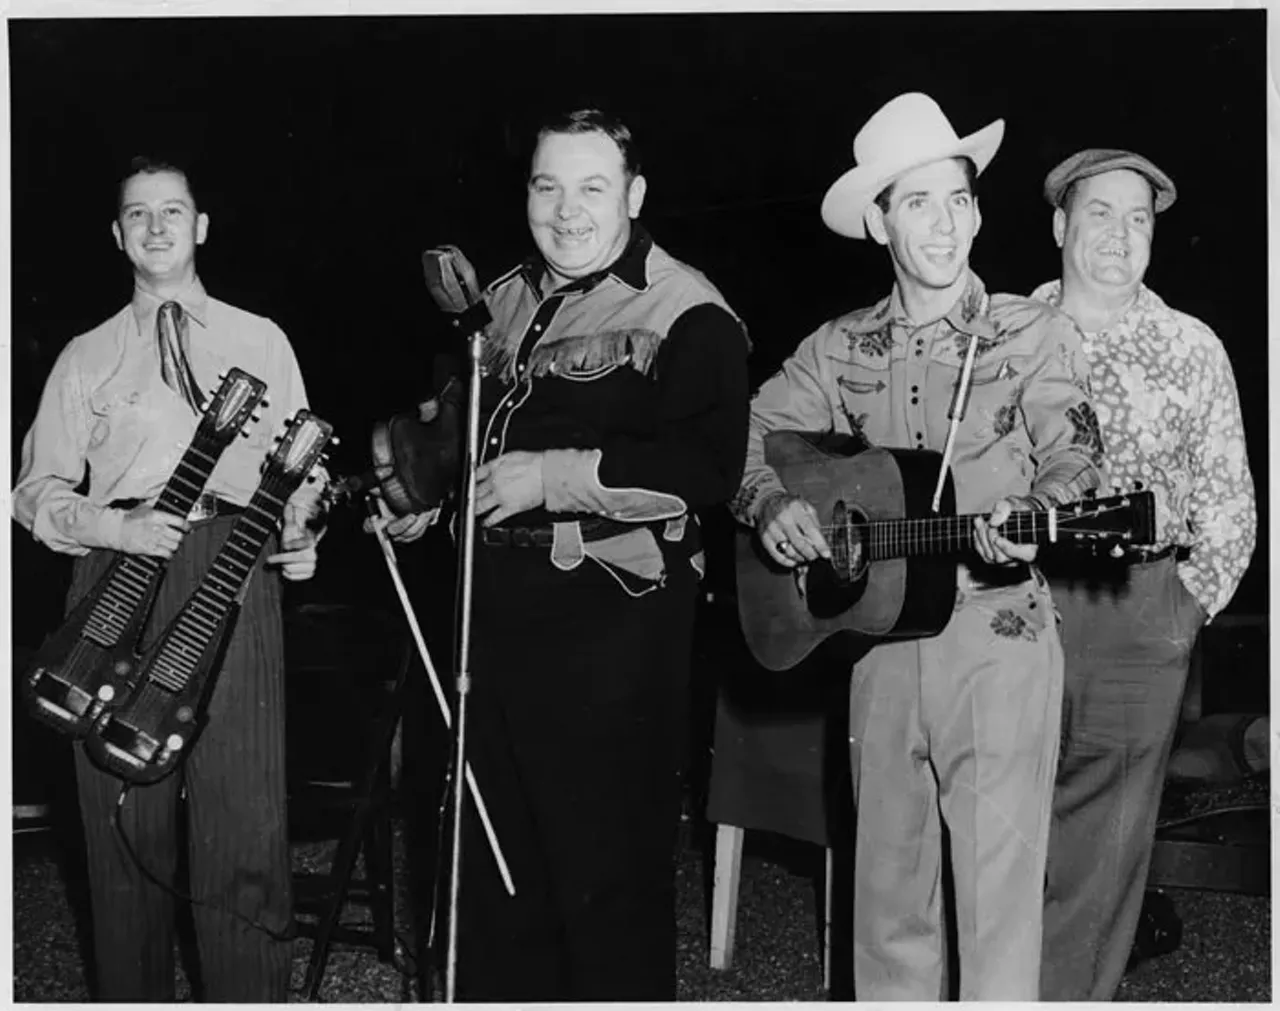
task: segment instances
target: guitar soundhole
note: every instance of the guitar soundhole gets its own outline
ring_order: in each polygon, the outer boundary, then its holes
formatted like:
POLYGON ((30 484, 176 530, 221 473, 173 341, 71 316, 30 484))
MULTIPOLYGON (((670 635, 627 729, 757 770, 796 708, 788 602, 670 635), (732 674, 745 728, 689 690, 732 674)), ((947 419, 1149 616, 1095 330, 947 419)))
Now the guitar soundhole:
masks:
POLYGON ((809 565, 806 580, 806 604, 811 614, 820 619, 836 619, 858 601, 865 589, 866 556, 864 516, 859 510, 851 509, 842 501, 837 501, 833 506, 830 525, 823 528, 833 555, 830 562, 820 559, 809 565))
POLYGON ((833 507, 830 527, 827 531, 828 542, 832 552, 832 575, 839 584, 853 584, 865 573, 867 553, 865 542, 865 517, 860 510, 850 508, 840 499, 833 507))

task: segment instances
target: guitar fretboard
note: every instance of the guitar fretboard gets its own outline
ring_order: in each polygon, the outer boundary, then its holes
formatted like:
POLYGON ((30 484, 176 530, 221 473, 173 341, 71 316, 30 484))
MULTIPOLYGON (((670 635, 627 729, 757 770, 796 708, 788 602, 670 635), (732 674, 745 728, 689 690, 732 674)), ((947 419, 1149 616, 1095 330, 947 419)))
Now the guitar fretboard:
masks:
MULTIPOLYGON (((118 642, 164 564, 164 560, 154 556, 126 555, 117 560, 100 598, 85 623, 83 635, 101 647, 110 648, 118 642)), ((156 504, 157 510, 183 517, 189 514, 217 462, 219 454, 215 440, 202 437, 197 433, 172 474, 156 504)))
MULTIPOLYGON (((973 547, 975 514, 968 515, 875 521, 848 525, 849 534, 864 543, 869 561, 924 555, 936 555, 961 553, 973 547)), ((1050 512, 1023 511, 1013 513, 999 529, 1000 535, 1016 543, 1040 543, 1049 540, 1051 521, 1050 512)), ((833 530, 833 549, 842 543, 842 528, 838 526, 833 530)))
POLYGON ((288 499, 302 480, 265 478, 243 513, 237 519, 228 538, 195 592, 167 631, 146 675, 149 680, 175 693, 182 690, 200 666, 206 651, 251 575, 263 548, 272 533, 288 499))

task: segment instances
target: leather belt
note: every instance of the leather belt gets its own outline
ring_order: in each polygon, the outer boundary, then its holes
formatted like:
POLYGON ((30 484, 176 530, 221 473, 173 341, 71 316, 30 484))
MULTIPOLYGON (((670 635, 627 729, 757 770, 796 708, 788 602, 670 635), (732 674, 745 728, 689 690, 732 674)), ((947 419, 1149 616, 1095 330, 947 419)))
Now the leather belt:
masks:
MULTIPOLYGON (((235 505, 209 492, 199 494, 186 519, 191 522, 199 522, 221 516, 232 516, 241 514, 245 511, 244 507, 235 505)), ((136 498, 112 500, 107 507, 128 511, 143 504, 145 500, 136 498)))
MULTIPOLYGON (((554 541, 554 528, 549 524, 544 526, 526 527, 512 526, 482 527, 479 532, 481 543, 489 546, 510 547, 551 547, 554 541)), ((583 542, 602 540, 623 533, 650 526, 644 523, 627 523, 602 517, 579 520, 583 542)))
POLYGON ((1161 549, 1137 548, 1127 550, 1119 560, 1128 565, 1144 565, 1153 563, 1176 554, 1179 549, 1177 545, 1170 544, 1161 549))

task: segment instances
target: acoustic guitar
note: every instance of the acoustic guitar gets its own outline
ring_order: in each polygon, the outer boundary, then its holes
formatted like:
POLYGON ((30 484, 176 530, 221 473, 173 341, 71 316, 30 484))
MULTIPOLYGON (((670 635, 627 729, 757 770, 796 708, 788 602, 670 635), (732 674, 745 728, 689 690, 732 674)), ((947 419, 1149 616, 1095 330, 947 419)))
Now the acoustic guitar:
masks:
POLYGON ((130 783, 144 785, 158 781, 176 769, 206 723, 206 711, 242 601, 263 548, 281 520, 287 501, 319 460, 332 435, 332 426, 304 409, 297 414, 267 460, 260 483, 245 511, 237 517, 226 541, 192 595, 137 664, 139 673, 136 687, 126 702, 101 714, 83 742, 87 755, 105 770, 130 783))
MULTIPOLYGON (((26 708, 38 721, 76 738, 83 736, 107 706, 124 699, 135 683, 135 649, 167 566, 167 560, 151 556, 120 554, 58 629, 45 640, 19 684, 26 708)), ((190 443, 158 499, 155 509, 177 516, 188 516, 218 461, 238 432, 247 436, 249 423, 265 396, 267 384, 237 367, 229 370, 207 406, 190 443)))
MULTIPOLYGON (((765 456, 790 493, 807 499, 816 509, 833 557, 791 570, 777 565, 766 554, 754 530, 739 529, 736 550, 739 616, 749 649, 761 665, 772 671, 791 670, 826 640, 843 632, 858 636, 860 648, 885 639, 927 638, 942 631, 954 610, 957 558, 973 550, 974 515, 955 515, 954 483, 948 473, 938 514, 930 510, 942 456, 934 451, 878 448, 849 436, 780 431, 765 436, 765 456)), ((1148 490, 1105 498, 1092 497, 1045 511, 1015 512, 1000 529, 1003 536, 1016 543, 1071 544, 1095 549, 1149 545, 1154 533, 1154 495, 1148 490)))

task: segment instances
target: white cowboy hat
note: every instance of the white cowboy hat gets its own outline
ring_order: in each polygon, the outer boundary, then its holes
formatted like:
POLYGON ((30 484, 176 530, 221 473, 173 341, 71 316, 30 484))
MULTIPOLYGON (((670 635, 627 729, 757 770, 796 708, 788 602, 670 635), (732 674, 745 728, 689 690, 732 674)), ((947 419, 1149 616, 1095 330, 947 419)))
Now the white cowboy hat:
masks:
POLYGON ((827 191, 821 207, 822 220, 835 232, 853 238, 866 238, 864 211, 877 195, 896 178, 920 166, 944 159, 965 156, 974 162, 977 173, 981 173, 993 158, 1003 138, 1005 121, 999 119, 963 139, 959 138, 936 102, 924 93, 906 93, 891 100, 873 115, 856 135, 853 144, 855 167, 843 174, 827 191))

